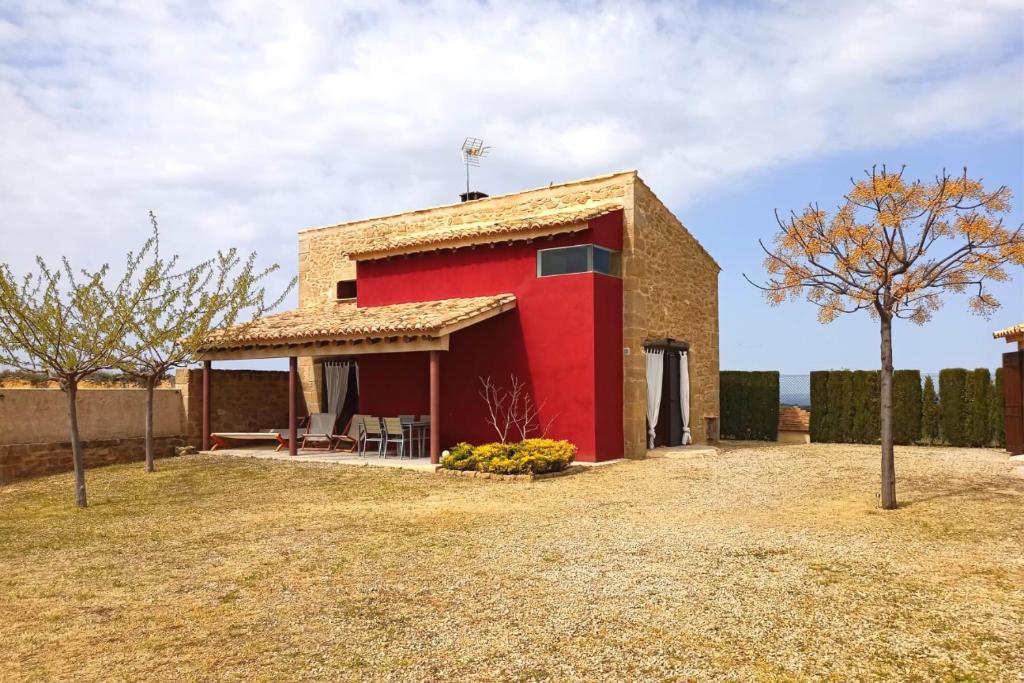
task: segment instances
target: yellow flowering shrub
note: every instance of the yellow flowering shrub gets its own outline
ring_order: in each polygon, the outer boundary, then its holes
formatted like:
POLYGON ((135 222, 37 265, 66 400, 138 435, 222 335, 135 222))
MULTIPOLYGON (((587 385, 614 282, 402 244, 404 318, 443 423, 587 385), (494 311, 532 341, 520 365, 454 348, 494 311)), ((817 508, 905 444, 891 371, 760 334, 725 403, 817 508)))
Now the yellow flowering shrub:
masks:
POLYGON ((475 449, 471 444, 464 442, 460 442, 453 447, 441 458, 440 463, 444 468, 455 470, 473 470, 477 469, 477 460, 474 454, 475 449))
POLYGON ((457 444, 441 462, 442 466, 449 469, 470 470, 502 474, 538 474, 562 470, 574 460, 577 450, 575 445, 567 441, 559 441, 548 439, 528 439, 516 444, 500 443, 491 443, 473 447, 465 443, 457 444))

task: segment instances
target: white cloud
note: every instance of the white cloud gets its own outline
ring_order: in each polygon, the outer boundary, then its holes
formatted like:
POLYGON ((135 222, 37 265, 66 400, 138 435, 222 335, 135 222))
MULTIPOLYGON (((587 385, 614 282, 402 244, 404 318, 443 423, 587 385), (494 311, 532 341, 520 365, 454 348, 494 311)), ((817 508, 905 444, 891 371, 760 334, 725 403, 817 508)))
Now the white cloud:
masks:
POLYGON ((117 7, 53 1, 0 10, 0 205, 3 209, 0 261, 23 263, 36 252, 71 255, 95 263, 138 243, 148 226, 146 211, 158 211, 170 248, 198 255, 211 246, 254 249, 294 271, 296 229, 452 200, 464 182, 456 148, 466 134, 483 136, 496 149, 479 174, 479 188, 497 193, 635 166, 674 205, 746 174, 847 149, 905 143, 963 130, 1021 127, 1023 107, 1020 6, 1012 2, 765 3, 748 6, 701 3, 348 3, 227 3, 214 8, 189 4, 146 2, 117 7))

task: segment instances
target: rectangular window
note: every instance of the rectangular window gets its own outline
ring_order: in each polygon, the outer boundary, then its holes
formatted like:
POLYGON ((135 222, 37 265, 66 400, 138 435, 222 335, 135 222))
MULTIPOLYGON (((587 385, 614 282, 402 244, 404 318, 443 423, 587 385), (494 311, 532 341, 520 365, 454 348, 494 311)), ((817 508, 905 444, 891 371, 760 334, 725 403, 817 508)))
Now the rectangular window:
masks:
POLYGON ((575 246, 538 250, 537 273, 538 277, 578 273, 595 272, 619 277, 621 273, 620 260, 620 253, 595 245, 577 245, 575 246))
POLYGON ((346 299, 355 299, 357 296, 357 287, 356 280, 337 281, 337 299, 341 300, 346 299))

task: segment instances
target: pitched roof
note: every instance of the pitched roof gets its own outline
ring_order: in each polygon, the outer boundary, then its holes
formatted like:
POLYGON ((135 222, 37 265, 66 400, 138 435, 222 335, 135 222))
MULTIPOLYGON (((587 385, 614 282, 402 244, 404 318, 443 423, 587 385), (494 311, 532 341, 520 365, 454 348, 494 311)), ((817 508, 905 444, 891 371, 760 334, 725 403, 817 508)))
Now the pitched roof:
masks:
POLYGON ((299 231, 300 255, 304 245, 329 244, 332 255, 341 254, 353 260, 365 260, 418 252, 527 239, 587 229, 587 221, 624 208, 629 185, 636 176, 636 171, 625 171, 470 201, 419 209, 303 230, 299 231))
POLYGON ((514 215, 497 220, 483 221, 400 234, 386 232, 364 233, 358 244, 348 250, 348 255, 353 261, 441 248, 451 248, 500 241, 530 238, 554 234, 585 230, 589 221, 623 208, 621 200, 588 205, 568 210, 564 209, 525 215, 514 215))
POLYGON ((249 346, 323 340, 377 339, 391 337, 438 337, 458 330, 516 306, 516 298, 512 293, 490 296, 450 299, 367 307, 359 307, 353 302, 328 301, 267 316, 251 323, 230 328, 224 334, 213 337, 205 347, 206 351, 231 349, 249 346))
POLYGON ((1020 336, 1024 335, 1024 323, 1020 323, 993 333, 993 338, 1006 338, 1020 336))

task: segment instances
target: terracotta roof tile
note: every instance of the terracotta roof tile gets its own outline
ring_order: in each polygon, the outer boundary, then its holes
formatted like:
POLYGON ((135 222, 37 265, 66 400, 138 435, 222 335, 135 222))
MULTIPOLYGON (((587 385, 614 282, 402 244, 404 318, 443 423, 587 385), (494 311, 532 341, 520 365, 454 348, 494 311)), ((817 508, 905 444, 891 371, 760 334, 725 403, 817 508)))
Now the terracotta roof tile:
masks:
POLYGON ((797 406, 791 406, 785 408, 780 411, 779 420, 779 429, 790 431, 810 431, 810 412, 804 410, 797 406))
POLYGON ((349 257, 356 260, 449 247, 480 244, 508 239, 525 239, 535 233, 569 232, 572 228, 585 229, 587 222, 623 208, 622 200, 616 200, 584 205, 570 209, 565 208, 527 215, 514 215, 499 220, 483 221, 452 225, 402 234, 386 223, 376 223, 353 231, 348 238, 352 245, 347 252, 349 257))
POLYGON ((418 336, 435 337, 445 333, 452 328, 464 327, 474 319, 515 307, 516 299, 511 293, 491 296, 460 298, 369 307, 357 307, 355 303, 331 301, 295 309, 267 316, 248 324, 230 328, 225 334, 212 338, 205 350, 232 348, 263 343, 276 343, 317 339, 347 340, 396 336, 418 336))
POLYGON ((1020 335, 1024 335, 1024 323, 1020 323, 993 333, 993 338, 1005 338, 1020 335))

